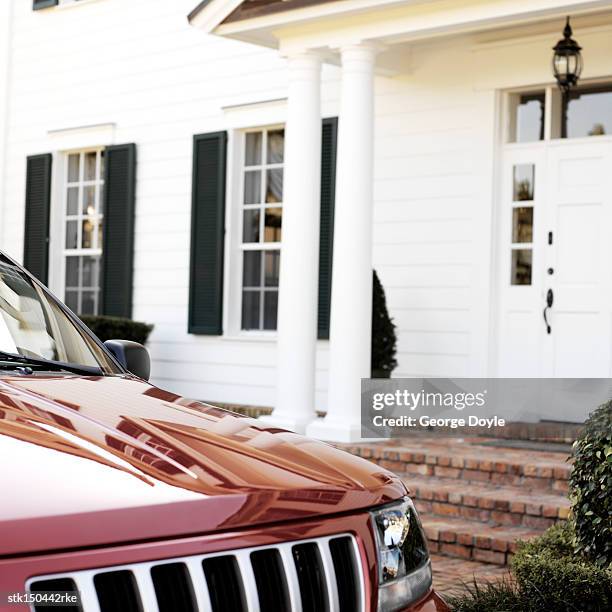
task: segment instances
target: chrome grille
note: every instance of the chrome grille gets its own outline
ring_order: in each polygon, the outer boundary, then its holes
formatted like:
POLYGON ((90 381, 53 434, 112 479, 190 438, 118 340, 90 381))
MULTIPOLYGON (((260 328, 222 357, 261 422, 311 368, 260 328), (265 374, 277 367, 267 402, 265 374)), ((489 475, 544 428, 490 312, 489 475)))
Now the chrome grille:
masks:
POLYGON ((197 612, 266 612, 271 609, 277 612, 349 612, 365 610, 363 579, 364 574, 357 545, 353 535, 339 535, 229 551, 35 577, 27 581, 26 588, 33 591, 66 590, 66 584, 73 584, 80 593, 83 612, 197 612))

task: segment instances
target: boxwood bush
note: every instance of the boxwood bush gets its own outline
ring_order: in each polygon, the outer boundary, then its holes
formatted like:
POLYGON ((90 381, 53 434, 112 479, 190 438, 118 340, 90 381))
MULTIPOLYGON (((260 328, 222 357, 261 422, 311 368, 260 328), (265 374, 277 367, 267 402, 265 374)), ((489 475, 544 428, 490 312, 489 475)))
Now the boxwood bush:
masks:
POLYGON ((597 409, 588 419, 582 435, 574 444, 574 461, 570 477, 570 496, 576 536, 576 553, 581 554, 590 559, 600 567, 609 567, 612 563, 612 400, 597 409))
POLYGON ((114 339, 130 340, 141 344, 145 344, 154 326, 146 323, 131 320, 126 318, 106 316, 101 315, 97 316, 82 315, 80 317, 84 324, 103 342, 107 340, 114 339))
POLYGON ((397 340, 395 326, 389 315, 384 289, 375 270, 373 270, 373 297, 372 320, 371 359, 371 378, 390 378, 392 372, 397 365, 396 354, 396 346, 397 340))
POLYGON ((551 527, 544 535, 529 542, 520 545, 512 562, 512 570, 516 580, 521 599, 529 605, 529 610, 537 611, 554 610, 558 612, 603 612, 612 609, 612 572, 579 555, 574 555, 574 546, 575 536, 572 523, 569 522, 551 527))
POLYGON ((574 553, 575 535, 571 521, 551 527, 544 535, 527 542, 520 543, 511 565, 512 578, 502 581, 468 585, 464 594, 450 598, 451 608, 458 612, 606 612, 612 608, 612 569, 603 568, 587 559, 574 553))

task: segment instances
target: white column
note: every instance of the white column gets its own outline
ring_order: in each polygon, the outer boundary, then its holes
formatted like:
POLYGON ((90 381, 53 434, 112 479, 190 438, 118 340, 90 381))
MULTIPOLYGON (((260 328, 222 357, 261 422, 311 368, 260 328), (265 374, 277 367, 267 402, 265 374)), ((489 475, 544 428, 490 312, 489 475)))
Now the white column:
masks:
POLYGON ((374 68, 376 49, 374 45, 365 43, 342 48, 342 81, 339 123, 336 196, 335 213, 330 337, 328 413, 324 419, 313 422, 307 429, 307 434, 316 438, 339 441, 353 441, 360 438, 360 378, 370 376, 372 289, 373 153, 374 105, 374 68))
POLYGON ((289 75, 288 112, 285 136, 285 164, 278 316, 277 398, 274 413, 264 421, 304 434, 306 425, 315 418, 315 371, 317 328, 321 147, 321 112, 320 93, 321 59, 313 53, 304 53, 288 58, 289 75))

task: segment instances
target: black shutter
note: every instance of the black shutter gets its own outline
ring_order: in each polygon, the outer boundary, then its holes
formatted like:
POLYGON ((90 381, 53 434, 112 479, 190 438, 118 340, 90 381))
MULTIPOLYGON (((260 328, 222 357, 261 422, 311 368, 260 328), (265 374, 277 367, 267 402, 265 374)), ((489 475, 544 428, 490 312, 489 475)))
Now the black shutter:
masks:
POLYGON ((33 0, 33 10, 38 10, 50 7, 55 6, 58 4, 58 0, 33 0))
POLYGON ((48 258, 49 236, 50 202, 52 154, 44 154, 27 157, 25 217, 24 248, 24 266, 37 278, 43 283, 47 285, 48 277, 48 258))
POLYGON ((194 136, 193 151, 192 204, 191 229, 189 314, 188 327, 189 333, 206 335, 222 335, 223 270, 226 164, 226 151, 227 135, 225 131, 194 136))
POLYGON ((321 198, 320 220, 319 277, 318 312, 318 339, 329 339, 329 332, 331 297, 333 244, 334 215, 336 172, 337 128, 338 124, 337 118, 323 119, 322 136, 321 198))
POLYGON ((108 146, 105 151, 103 251, 102 258, 102 314, 130 318, 132 307, 133 249, 134 239, 135 186, 136 176, 136 148, 134 144, 108 146))

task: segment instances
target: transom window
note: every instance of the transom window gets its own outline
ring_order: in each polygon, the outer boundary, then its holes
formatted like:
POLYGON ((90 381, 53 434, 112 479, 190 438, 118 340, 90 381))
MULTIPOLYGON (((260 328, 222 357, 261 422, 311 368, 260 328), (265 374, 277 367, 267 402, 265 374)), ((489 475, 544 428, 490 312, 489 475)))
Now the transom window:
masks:
POLYGON ((102 248, 104 169, 104 149, 77 152, 68 154, 66 160, 66 177, 64 195, 64 227, 65 303, 78 314, 95 314, 99 313, 100 291, 100 264, 102 248))
POLYGON ((277 326, 277 316, 282 218, 284 159, 284 129, 275 128, 248 132, 245 134, 244 163, 242 173, 243 192, 242 197, 242 303, 241 326, 242 330, 275 330, 277 326))
POLYGON ((605 85, 583 85, 571 91, 564 101, 559 89, 553 86, 543 90, 526 93, 509 93, 509 128, 508 141, 521 143, 560 138, 580 138, 605 135, 612 135, 612 84, 605 85), (549 131, 545 130, 547 117, 549 117, 549 131))

